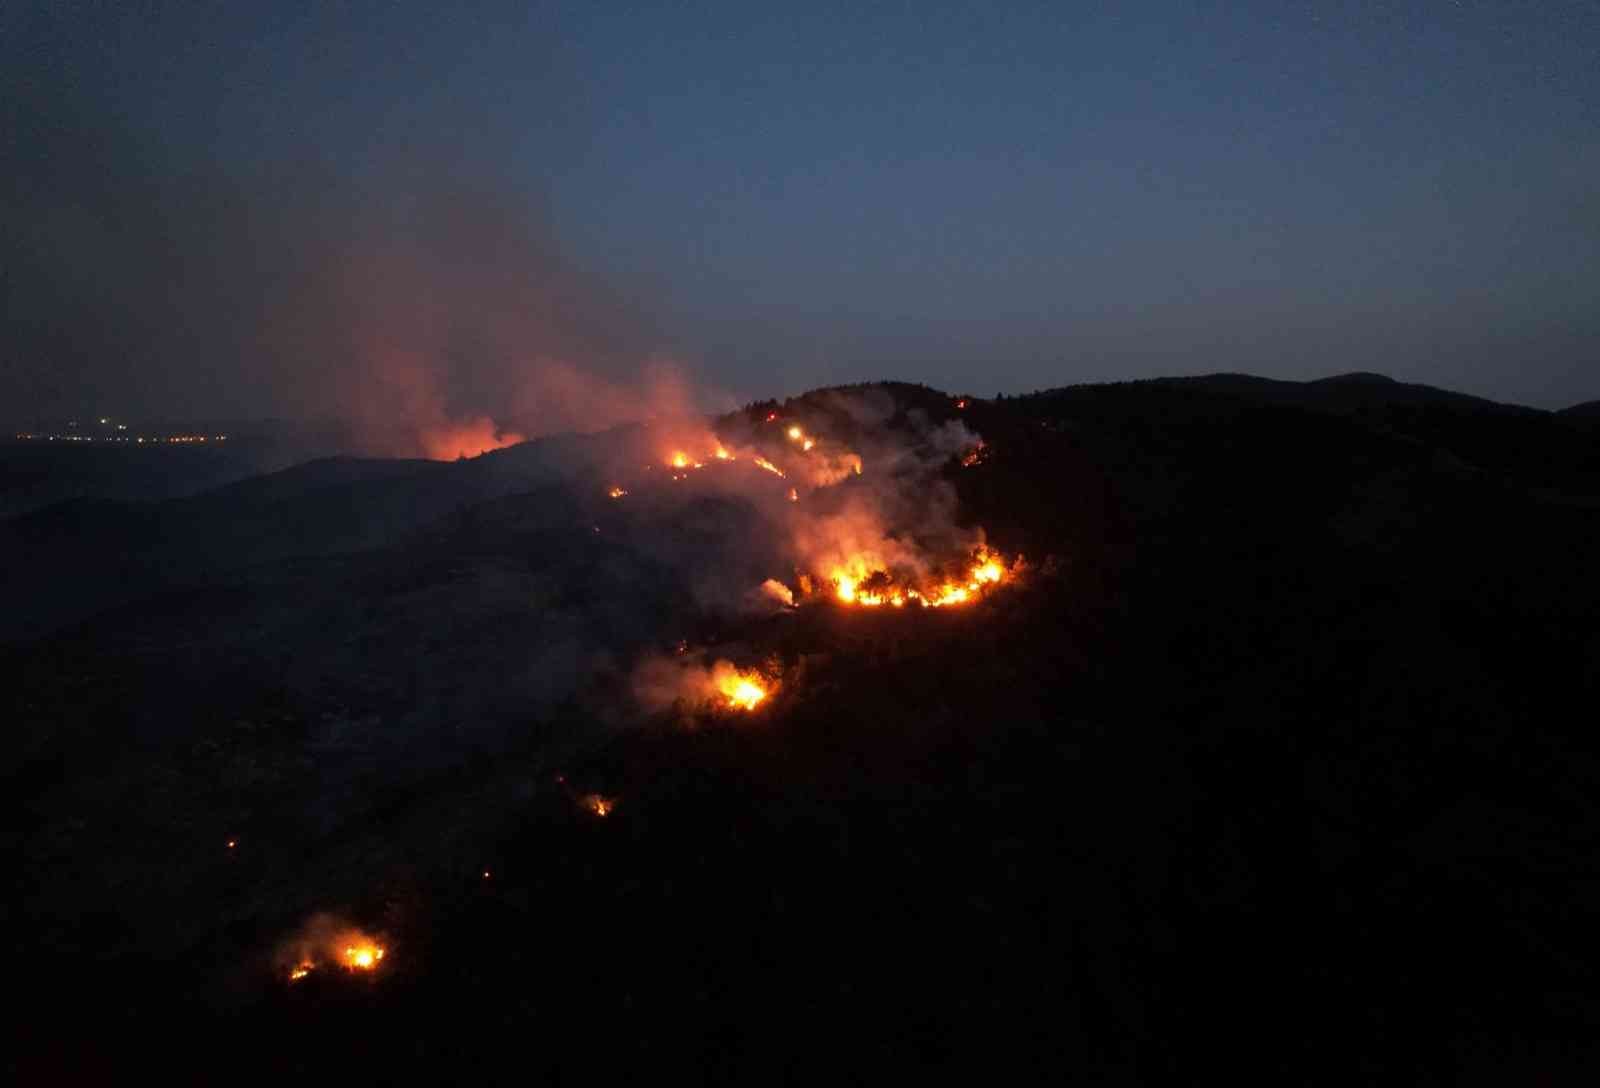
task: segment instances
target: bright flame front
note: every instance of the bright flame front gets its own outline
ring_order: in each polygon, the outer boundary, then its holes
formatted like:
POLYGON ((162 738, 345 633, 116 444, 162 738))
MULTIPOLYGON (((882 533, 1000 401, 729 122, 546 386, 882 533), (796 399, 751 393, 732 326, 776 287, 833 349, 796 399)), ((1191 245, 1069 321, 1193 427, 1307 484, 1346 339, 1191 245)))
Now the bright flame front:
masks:
POLYGON ((343 951, 343 961, 345 966, 353 970, 367 971, 374 969, 384 957, 386 951, 381 946, 368 942, 363 942, 346 946, 343 951))
POLYGON ((339 966, 352 973, 368 973, 376 971, 384 959, 387 951, 382 943, 357 929, 349 927, 334 929, 318 926, 299 942, 299 947, 287 968, 287 980, 292 983, 301 981, 324 966, 339 966))
POLYGON ((966 580, 946 580, 918 587, 896 584, 885 571, 874 570, 870 562, 853 560, 848 566, 842 565, 830 571, 827 580, 834 586, 834 595, 841 603, 866 607, 889 606, 899 608, 911 603, 926 607, 940 607, 965 604, 974 601, 988 589, 1002 583, 1007 575, 1007 567, 997 555, 981 549, 968 569, 966 580))
POLYGON ((766 688, 748 677, 739 677, 723 686, 722 693, 728 696, 728 706, 741 710, 754 710, 758 703, 766 698, 766 688))

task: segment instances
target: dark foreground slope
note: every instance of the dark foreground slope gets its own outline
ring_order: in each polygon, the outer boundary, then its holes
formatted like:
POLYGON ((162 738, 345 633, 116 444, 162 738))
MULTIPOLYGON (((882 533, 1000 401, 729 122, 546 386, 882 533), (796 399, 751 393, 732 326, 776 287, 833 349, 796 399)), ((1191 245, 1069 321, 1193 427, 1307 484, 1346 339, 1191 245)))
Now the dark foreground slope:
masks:
MULTIPOLYGON (((732 624, 695 619, 673 558, 648 546, 733 513, 692 506, 669 526, 633 524, 556 485, 481 501, 385 545, 257 567, 8 651, 7 714, 27 743, 9 766, 19 878, 6 926, 32 1001, 12 1053, 30 1079, 153 1069, 175 1079, 610 1080, 625 1072, 730 1082, 901 1079, 931 1071, 1141 1084, 1272 1074, 1296 1081, 1587 1082, 1600 1006, 1585 949, 1600 900, 1600 743, 1590 722, 1600 674, 1600 489, 1530 480, 1523 451, 1499 459, 1456 404, 1447 434, 1408 432, 1392 418, 1195 382, 1078 388, 966 408, 990 456, 948 475, 994 544, 1030 557, 1029 575, 972 610, 910 616, 819 608, 732 624), (605 720, 603 692, 538 676, 615 675, 561 647, 658 644, 679 637, 740 647, 780 663, 785 686, 755 719, 605 720), (377 978, 315 977, 289 988, 270 970, 273 944, 315 910, 335 910, 386 937, 394 954, 377 978), (573 802, 594 791, 619 800, 603 820, 573 802)), ((948 397, 899 387, 898 398, 955 418, 948 397)))

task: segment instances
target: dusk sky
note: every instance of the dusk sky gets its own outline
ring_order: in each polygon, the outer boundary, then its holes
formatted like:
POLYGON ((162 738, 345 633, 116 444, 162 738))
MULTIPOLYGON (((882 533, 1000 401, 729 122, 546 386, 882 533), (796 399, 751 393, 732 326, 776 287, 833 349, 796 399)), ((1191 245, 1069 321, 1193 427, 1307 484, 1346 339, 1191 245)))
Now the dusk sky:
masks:
POLYGON ((986 395, 1092 381, 1229 370, 1300 379, 1360 369, 1552 409, 1600 396, 1600 5, 1583 2, 762 5, 23 3, 0 8, 5 177, 0 186, 5 323, 0 398, 16 414, 115 409, 170 417, 344 413, 373 397, 397 411, 539 415, 547 386, 519 379, 554 360, 622 388, 646 360, 671 360, 705 396, 746 399, 841 382, 893 377, 986 395))

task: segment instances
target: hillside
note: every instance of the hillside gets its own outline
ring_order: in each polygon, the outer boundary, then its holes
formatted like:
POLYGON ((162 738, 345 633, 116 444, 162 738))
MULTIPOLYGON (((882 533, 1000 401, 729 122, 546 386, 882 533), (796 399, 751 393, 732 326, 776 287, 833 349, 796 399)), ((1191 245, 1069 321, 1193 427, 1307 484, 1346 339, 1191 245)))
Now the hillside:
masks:
POLYGON ((666 474, 652 430, 532 443, 461 463, 323 461, 174 502, 58 507, 0 524, 0 559, 31 576, 3 658, 15 886, 5 908, 33 1005, 15 1053, 23 1074, 102 1074, 146 1060, 245 1077, 609 1080, 650 1070, 739 1083, 1020 1068, 1028 1080, 1188 1084, 1196 1070, 1445 1084, 1570 1077, 1594 1059, 1600 994, 1580 954, 1594 910, 1600 740, 1580 711, 1600 697, 1600 497, 1595 434, 1554 415, 1363 377, 1304 384, 1218 376, 1062 389, 965 405, 923 386, 860 386, 756 405, 715 422, 741 467, 666 474), (853 608, 823 595, 763 611, 730 604, 721 586, 797 579, 771 526, 790 482, 742 466, 791 422, 823 443, 849 443, 866 467, 798 502, 856 501, 899 472, 929 510, 953 494, 955 525, 1010 562, 1006 581, 964 608, 853 608), (773 687, 756 713, 639 703, 637 661, 702 654, 760 668, 773 687), (274 957, 307 918, 326 910, 382 935, 393 954, 370 978, 326 970, 289 985, 274 957))

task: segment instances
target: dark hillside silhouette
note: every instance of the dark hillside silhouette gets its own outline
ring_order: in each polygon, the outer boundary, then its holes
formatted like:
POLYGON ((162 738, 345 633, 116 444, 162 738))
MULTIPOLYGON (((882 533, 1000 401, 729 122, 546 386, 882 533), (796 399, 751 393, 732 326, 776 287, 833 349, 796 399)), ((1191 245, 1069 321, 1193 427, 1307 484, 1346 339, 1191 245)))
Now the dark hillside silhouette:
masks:
POLYGON ((972 608, 907 615, 811 605, 789 613, 730 616, 704 606, 694 572, 749 562, 751 515, 733 496, 610 505, 601 492, 607 435, 527 444, 464 463, 321 462, 177 502, 58 507, 0 524, 8 569, 28 571, 34 601, 82 578, 69 609, 33 605, 34 636, 4 645, 15 879, 6 907, 32 1006, 13 1052, 24 1074, 109 1071, 147 1058, 203 1076, 608 1080, 645 1071, 740 1083, 1019 1070, 1025 1080, 1188 1084, 1212 1074, 1322 1082, 1577 1083, 1599 1058, 1600 994, 1584 954, 1599 904, 1600 740, 1583 709, 1600 699, 1600 434, 1570 418, 1356 374, 1303 385, 1221 374, 966 401, 918 385, 855 387, 888 407, 869 420, 831 390, 754 407, 840 429, 962 422, 986 442, 981 460, 941 466, 964 519, 1026 571, 972 608), (761 716, 737 720, 625 711, 626 662, 684 641, 776 663, 785 681, 761 716), (386 935, 395 953, 378 978, 315 977, 292 988, 272 973, 273 945, 317 910, 337 910, 386 935), (576 802, 593 794, 617 799, 603 819, 576 802))

